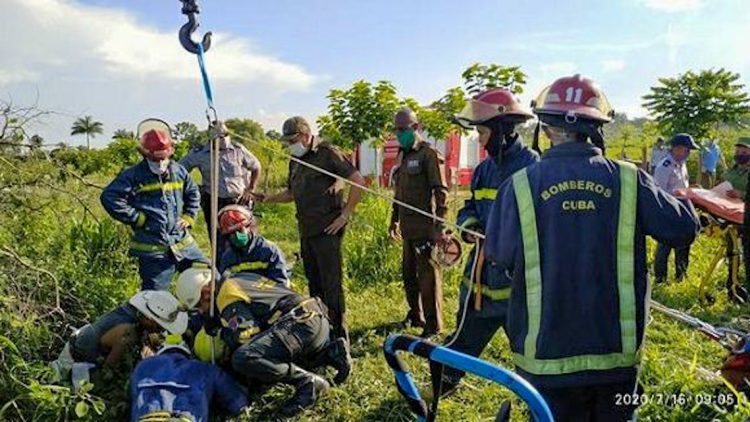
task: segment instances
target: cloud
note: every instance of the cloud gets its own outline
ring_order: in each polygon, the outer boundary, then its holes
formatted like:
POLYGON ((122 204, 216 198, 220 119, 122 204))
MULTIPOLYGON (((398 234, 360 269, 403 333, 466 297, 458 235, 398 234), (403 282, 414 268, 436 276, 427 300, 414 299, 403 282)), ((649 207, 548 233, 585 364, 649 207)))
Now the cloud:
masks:
POLYGON ((642 2, 646 7, 651 9, 669 13, 674 13, 697 10, 701 9, 704 5, 704 0, 642 0, 642 2))
MULTIPOLYGON (((205 105, 195 56, 184 51, 177 40, 177 28, 162 29, 138 20, 134 14, 122 9, 85 5, 73 0, 0 0, 0 16, 4 17, 0 30, 0 39, 6 40, 0 60, 0 97, 11 96, 20 103, 39 94, 41 107, 63 112, 58 122, 51 118, 45 138, 59 140, 69 132, 70 116, 89 113, 104 123, 107 132, 120 127, 131 127, 146 114, 161 116, 168 119, 201 121, 205 105)), ((262 51, 249 39, 225 33, 215 33, 212 49, 206 54, 206 63, 213 84, 217 105, 224 116, 252 116, 251 112, 261 107, 277 108, 284 95, 292 93, 299 96, 311 93, 323 79, 297 64, 286 62, 262 51)), ((107 137, 103 136, 97 142, 100 146, 107 137)))
POLYGON ((577 66, 574 62, 552 62, 550 63, 546 63, 539 66, 540 71, 545 74, 553 74, 561 76, 563 75, 572 74, 576 70, 577 66))
POLYGON ((620 71, 624 69, 626 64, 624 60, 618 59, 611 59, 609 60, 605 60, 601 62, 602 70, 606 72, 613 72, 620 71))

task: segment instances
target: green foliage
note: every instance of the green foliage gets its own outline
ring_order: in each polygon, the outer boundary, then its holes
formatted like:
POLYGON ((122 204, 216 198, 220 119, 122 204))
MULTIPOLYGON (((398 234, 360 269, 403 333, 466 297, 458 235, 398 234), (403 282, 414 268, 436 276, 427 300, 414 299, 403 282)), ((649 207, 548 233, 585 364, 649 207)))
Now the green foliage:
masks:
POLYGON ((392 131, 392 119, 399 107, 400 103, 396 93, 396 88, 389 81, 380 81, 374 86, 369 82, 361 80, 354 83, 349 90, 332 89, 327 97, 329 100, 328 115, 320 117, 317 122, 322 137, 347 150, 353 149, 355 145, 368 141, 375 146, 381 145, 392 131))
POLYGON ((117 129, 113 134, 112 139, 116 140, 119 139, 136 139, 134 132, 126 129, 117 129))
POLYGON ((200 131, 193 122, 180 122, 175 125, 175 137, 179 144, 186 144, 185 150, 188 151, 193 148, 204 145, 208 138, 207 130, 200 131))
POLYGON ((497 64, 484 65, 479 63, 475 63, 466 69, 462 74, 466 91, 473 96, 478 94, 488 89, 502 87, 509 89, 512 93, 519 94, 523 92, 523 88, 526 83, 527 74, 520 70, 520 66, 505 66, 497 64))
POLYGON ((680 132, 688 133, 700 140, 714 135, 720 124, 739 125, 744 117, 750 113, 750 100, 747 93, 743 91, 744 85, 738 82, 740 75, 723 69, 715 70, 704 70, 697 72, 689 71, 674 78, 659 78, 659 85, 652 87, 650 93, 643 96, 643 105, 655 117, 663 133, 673 134, 680 132))

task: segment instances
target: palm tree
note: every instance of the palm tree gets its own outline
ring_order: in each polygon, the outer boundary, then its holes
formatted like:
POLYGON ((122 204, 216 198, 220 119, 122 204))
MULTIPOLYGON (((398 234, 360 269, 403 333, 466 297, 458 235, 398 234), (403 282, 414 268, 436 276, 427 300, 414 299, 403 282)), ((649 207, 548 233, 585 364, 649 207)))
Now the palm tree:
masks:
POLYGON ((114 132, 112 139, 135 139, 135 136, 133 132, 125 129, 119 129, 114 132))
POLYGON ((98 134, 103 134, 103 126, 101 122, 96 121, 90 116, 85 116, 85 117, 77 119, 74 123, 71 129, 71 135, 86 134, 86 141, 87 149, 90 149, 90 138, 94 137, 98 134))

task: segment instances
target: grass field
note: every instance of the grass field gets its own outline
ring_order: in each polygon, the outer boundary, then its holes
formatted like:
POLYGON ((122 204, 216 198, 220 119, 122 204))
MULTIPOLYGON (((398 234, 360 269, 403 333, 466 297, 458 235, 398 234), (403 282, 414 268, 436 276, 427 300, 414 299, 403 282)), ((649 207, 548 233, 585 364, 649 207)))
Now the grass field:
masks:
MULTIPOLYGON (((91 392, 74 396, 67 388, 48 384, 45 362, 53 358, 62 345, 67 327, 80 325, 120 303, 136 290, 138 283, 133 261, 127 257, 127 229, 105 218, 96 200, 98 190, 70 182, 67 190, 79 193, 81 203, 51 193, 29 192, 29 198, 45 198, 56 205, 38 212, 0 215, 0 245, 13 249, 30 264, 50 271, 60 284, 64 315, 47 314, 55 296, 51 277, 23 266, 7 256, 2 257, 6 270, 0 279, 0 328, 4 334, 0 335, 0 420, 68 420, 79 410, 85 420, 121 420, 128 406, 125 401, 126 371, 109 374, 107 383, 91 392), (88 205, 92 217, 80 204, 88 205)), ((400 279, 400 246, 389 241, 386 235, 390 206, 369 196, 359 207, 345 238, 346 299, 353 346, 354 372, 348 383, 327 393, 316 406, 298 418, 304 421, 412 420, 407 405, 396 390, 392 373, 383 359, 382 344, 389 333, 400 331, 397 325, 407 311, 400 279)), ((722 348, 697 332, 655 313, 648 327, 641 381, 650 397, 684 395, 685 404, 671 407, 655 401, 640 407, 640 420, 665 421, 744 421, 750 414, 747 404, 736 407, 715 403, 696 403, 729 391, 713 375, 726 356, 722 348)), ((748 307, 729 304, 723 286, 727 271, 722 265, 709 283, 716 302, 705 306, 697 300, 698 285, 722 240, 701 236, 692 249, 690 273, 686 282, 655 286, 652 295, 664 304, 690 312, 713 323, 726 323, 747 314, 748 307)), ((514 420, 526 420, 525 406, 503 389, 469 376, 458 393, 440 403, 440 420, 491 421, 502 400, 512 399, 514 420)), ((294 265, 294 286, 298 291, 307 292, 300 262, 296 258, 299 249, 293 205, 258 207, 262 234, 280 245, 294 265)), ((265 421, 293 391, 282 385, 254 398, 253 405, 239 421, 265 421)), ((460 267, 444 275, 446 301, 445 318, 451 331, 454 324, 460 267)), ((482 358, 511 369, 507 340, 499 333, 482 358)), ((424 360, 406 359, 421 388, 429 390, 428 368, 424 360)), ((201 245, 207 246, 205 228, 200 217, 194 232, 201 245)), ((460 203, 461 193, 452 197, 452 214, 460 203)))

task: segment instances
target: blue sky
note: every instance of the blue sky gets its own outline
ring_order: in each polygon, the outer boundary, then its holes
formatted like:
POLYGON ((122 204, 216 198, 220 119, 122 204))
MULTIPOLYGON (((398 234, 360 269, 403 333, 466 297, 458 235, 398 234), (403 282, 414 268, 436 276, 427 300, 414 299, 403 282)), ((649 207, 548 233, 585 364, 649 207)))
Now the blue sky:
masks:
MULTIPOLYGON (((640 98, 659 77, 672 76, 690 69, 725 67, 742 74, 745 84, 750 80, 750 4, 742 0, 504 1, 404 1, 284 0, 278 1, 202 0, 201 29, 217 32, 215 43, 207 58, 221 115, 251 117, 274 129, 289 115, 301 114, 312 119, 325 111, 327 90, 346 87, 358 79, 393 81, 402 96, 412 96, 425 103, 440 97, 447 88, 460 84, 460 71, 474 62, 520 65, 530 78, 522 100, 526 103, 556 77, 579 72, 594 78, 605 89, 615 109, 636 116, 645 114, 640 98)), ((102 146, 116 128, 133 128, 140 119, 154 115, 173 121, 191 120, 202 125, 203 101, 196 63, 177 43, 176 31, 184 21, 178 0, 2 0, 0 14, 4 19, 0 39, 7 40, 0 61, 0 97, 22 104, 38 101, 40 107, 58 112, 35 129, 51 142, 66 141, 71 121, 80 115, 90 114, 105 124, 105 134, 93 143, 102 146)))

